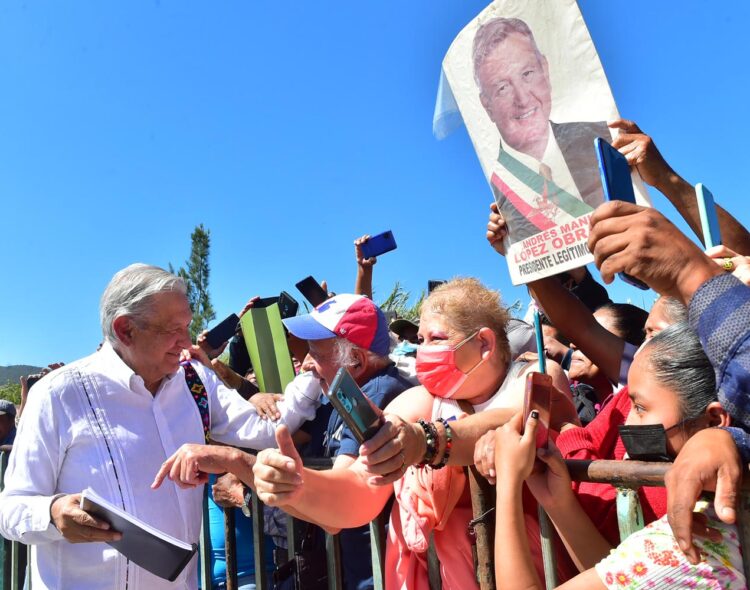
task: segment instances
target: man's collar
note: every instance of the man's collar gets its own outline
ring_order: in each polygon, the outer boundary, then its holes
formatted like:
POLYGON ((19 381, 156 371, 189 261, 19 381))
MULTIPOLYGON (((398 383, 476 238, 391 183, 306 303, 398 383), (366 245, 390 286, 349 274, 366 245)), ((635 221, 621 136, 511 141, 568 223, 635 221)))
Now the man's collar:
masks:
MULTIPOLYGON (((132 391, 136 391, 138 385, 145 388, 144 380, 126 363, 109 342, 104 342, 98 353, 106 366, 105 374, 113 381, 132 391)), ((180 372, 180 368, 178 371, 167 375, 162 381, 160 387, 165 383, 170 381, 180 372)))
MULTIPOLYGON (((524 164, 531 169, 537 171, 539 170, 540 162, 535 157, 519 151, 504 143, 501 136, 499 148, 500 152, 504 151, 517 160, 524 164)), ((551 124, 548 120, 548 139, 542 161, 546 161, 551 149, 551 144, 556 141, 551 124)))

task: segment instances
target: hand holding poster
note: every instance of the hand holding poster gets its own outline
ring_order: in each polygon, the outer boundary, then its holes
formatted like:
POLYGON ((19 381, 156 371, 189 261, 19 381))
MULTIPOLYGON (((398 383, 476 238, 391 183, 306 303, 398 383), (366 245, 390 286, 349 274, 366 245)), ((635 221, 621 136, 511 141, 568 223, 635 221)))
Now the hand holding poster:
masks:
MULTIPOLYGON (((436 110, 436 125, 442 117, 441 104, 459 110, 508 229, 505 247, 512 283, 521 284, 593 262, 587 246, 590 213, 604 200, 594 145, 596 136, 611 142, 612 135, 606 122, 619 116, 598 56, 575 0, 548 2, 497 0, 481 12, 454 40, 443 62, 443 77, 436 110)), ((632 176, 637 199, 642 204, 649 204, 639 176, 632 176)))

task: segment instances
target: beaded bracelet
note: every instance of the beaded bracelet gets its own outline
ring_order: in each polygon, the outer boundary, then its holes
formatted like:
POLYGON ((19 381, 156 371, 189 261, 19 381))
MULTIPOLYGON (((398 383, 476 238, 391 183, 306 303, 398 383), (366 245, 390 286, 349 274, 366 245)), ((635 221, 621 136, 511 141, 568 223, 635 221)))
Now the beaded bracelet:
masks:
POLYGON ((438 448, 438 442, 437 429, 433 423, 429 423, 422 419, 418 419, 418 423, 422 428, 425 434, 426 446, 425 454, 423 460, 418 465, 418 467, 423 467, 431 463, 435 458, 438 448))
POLYGON ((440 461, 437 465, 430 465, 434 469, 441 469, 446 466, 449 459, 452 446, 452 430, 447 420, 441 417, 436 420, 441 423, 444 428, 445 432, 446 439, 444 452, 440 461))

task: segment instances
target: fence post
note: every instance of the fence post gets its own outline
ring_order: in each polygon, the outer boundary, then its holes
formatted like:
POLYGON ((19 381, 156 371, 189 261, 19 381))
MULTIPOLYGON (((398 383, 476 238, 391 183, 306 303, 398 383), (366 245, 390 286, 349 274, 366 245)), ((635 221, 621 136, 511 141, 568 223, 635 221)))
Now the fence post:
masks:
POLYGON ((264 523, 264 506, 254 491, 251 498, 251 513, 253 521, 253 542, 256 586, 258 590, 266 590, 268 586, 266 567, 264 523))
POLYGON ((326 553, 328 576, 328 586, 329 590, 343 590, 340 550, 340 539, 339 535, 332 535, 326 532, 325 536, 326 544, 326 553))
POLYGON ((385 552, 385 519, 389 517, 387 510, 383 510, 370 524, 371 557, 372 561, 373 580, 375 590, 384 590, 385 552))
POLYGON ((223 508, 224 522, 225 548, 226 580, 226 586, 227 590, 237 590, 238 584, 237 568, 236 537, 235 508, 223 508))
POLYGON ((637 489, 626 487, 616 487, 616 506, 620 538, 621 542, 634 533, 642 529, 645 525, 637 489))
POLYGON ((212 585, 213 574, 211 564, 211 554, 210 525, 208 509, 208 487, 204 485, 203 504, 202 509, 203 513, 200 537, 199 551, 199 555, 201 571, 201 588, 204 590, 210 589, 212 585))
POLYGON ((477 471, 475 466, 467 467, 467 475, 469 480, 473 514, 472 524, 475 534, 477 566, 476 576, 481 590, 495 590, 494 567, 494 528, 495 518, 493 509, 495 504, 495 488, 477 471))

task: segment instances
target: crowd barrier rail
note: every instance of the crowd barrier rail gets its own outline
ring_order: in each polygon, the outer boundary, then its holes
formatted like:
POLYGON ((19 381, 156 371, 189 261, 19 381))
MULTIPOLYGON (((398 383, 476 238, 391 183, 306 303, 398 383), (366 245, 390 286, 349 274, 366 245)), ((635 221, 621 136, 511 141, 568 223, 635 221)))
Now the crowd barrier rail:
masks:
MULTIPOLYGON (((672 464, 631 461, 590 461, 568 460, 567 465, 573 481, 612 484, 617 490, 617 509, 621 540, 644 526, 637 493, 638 488, 645 486, 663 486, 665 476, 672 464)), ((481 590, 494 590, 494 516, 495 490, 473 467, 469 469, 469 480, 474 516, 469 528, 476 541, 477 579, 481 590)), ((32 590, 26 575, 29 547, 3 539, 0 545, 0 590, 32 590)), ((253 493, 251 509, 252 513, 256 586, 258 590, 269 590, 273 585, 265 566, 265 535, 263 531, 263 504, 253 493)), ((384 590, 385 534, 387 515, 385 511, 370 523, 373 571, 376 590, 384 590)), ((226 590, 237 590, 237 550, 233 509, 225 509, 226 590)), ((738 502, 737 523, 743 556, 750 548, 750 478, 745 476, 738 502)), ((343 589, 341 567, 339 535, 326 534, 326 549, 329 590, 343 589)), ((204 500, 204 511, 199 553, 201 564, 201 588, 211 588, 210 547, 208 528, 208 505, 204 500)), ((552 530, 550 526, 545 526, 544 517, 541 523, 542 548, 545 562, 546 588, 555 588, 555 563, 551 540, 552 530)), ((299 548, 300 521, 288 516, 287 523, 288 555, 291 560, 299 548)), ((440 590, 439 564, 432 548, 428 559, 430 570, 430 585, 433 590, 440 590)), ((332 468, 332 459, 313 459, 304 461, 306 467, 319 470, 332 468)), ((0 488, 1 492, 10 448, 0 446, 0 488)), ((750 580, 750 559, 745 559, 742 564, 746 579, 750 580)))

